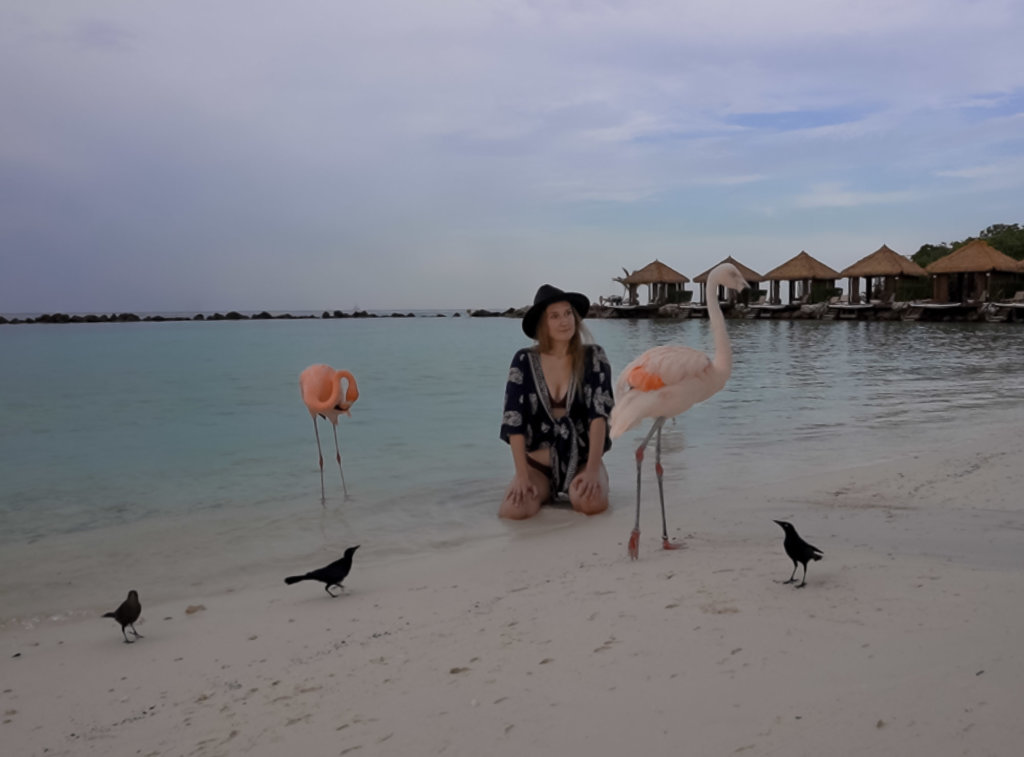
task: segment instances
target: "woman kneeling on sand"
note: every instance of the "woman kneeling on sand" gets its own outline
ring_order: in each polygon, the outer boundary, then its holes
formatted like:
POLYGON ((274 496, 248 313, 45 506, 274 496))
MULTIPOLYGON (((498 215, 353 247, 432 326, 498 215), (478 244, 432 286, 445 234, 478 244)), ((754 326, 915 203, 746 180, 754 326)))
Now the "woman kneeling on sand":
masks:
POLYGON ((500 437, 510 445, 516 471, 499 509, 499 517, 518 519, 534 516, 540 507, 567 493, 573 509, 591 516, 608 508, 608 476, 601 457, 611 446, 607 424, 614 402, 611 384, 611 368, 603 349, 591 341, 582 321, 591 304, 586 296, 545 284, 538 289, 533 305, 521 321, 524 333, 538 343, 515 352, 506 388, 500 437))

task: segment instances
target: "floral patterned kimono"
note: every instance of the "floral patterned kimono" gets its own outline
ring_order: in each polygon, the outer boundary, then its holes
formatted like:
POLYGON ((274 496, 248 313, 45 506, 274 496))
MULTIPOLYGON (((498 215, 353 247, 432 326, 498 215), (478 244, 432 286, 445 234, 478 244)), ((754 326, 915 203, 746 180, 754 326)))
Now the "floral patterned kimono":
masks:
MULTIPOLYGON (((551 496, 567 492, 569 485, 588 460, 590 422, 597 417, 608 419, 614 403, 610 365, 602 348, 596 345, 585 345, 583 378, 581 382, 573 382, 568 389, 566 412, 562 418, 555 420, 551 405, 552 399, 542 371, 539 351, 536 346, 519 350, 513 358, 506 388, 500 438, 508 444, 510 435, 524 434, 527 452, 545 448, 550 449, 551 465, 551 496)), ((611 448, 611 441, 606 428, 604 452, 611 448)))

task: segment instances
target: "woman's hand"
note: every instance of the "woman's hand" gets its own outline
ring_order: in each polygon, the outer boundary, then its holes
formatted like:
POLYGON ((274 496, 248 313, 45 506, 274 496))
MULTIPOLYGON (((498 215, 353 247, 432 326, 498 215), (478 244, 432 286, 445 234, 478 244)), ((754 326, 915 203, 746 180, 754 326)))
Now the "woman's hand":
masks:
POLYGON ((517 472, 513 479, 509 489, 508 497, 508 501, 515 506, 522 507, 529 499, 538 497, 538 492, 536 487, 531 481, 528 472, 519 473, 517 472))
POLYGON ((578 474, 571 484, 571 488, 580 499, 584 501, 590 500, 592 497, 600 495, 602 489, 601 484, 601 480, 600 469, 594 469, 586 468, 578 474))

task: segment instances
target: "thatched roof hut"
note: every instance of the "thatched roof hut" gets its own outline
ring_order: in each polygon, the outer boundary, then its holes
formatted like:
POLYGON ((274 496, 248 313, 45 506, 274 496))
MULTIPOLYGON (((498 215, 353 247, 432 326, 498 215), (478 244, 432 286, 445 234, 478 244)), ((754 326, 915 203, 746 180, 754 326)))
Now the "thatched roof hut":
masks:
POLYGON ((860 300, 859 279, 863 277, 866 281, 865 299, 869 299, 874 295, 883 300, 896 298, 900 278, 922 278, 928 275, 924 269, 907 257, 896 252, 884 244, 879 249, 861 259, 841 272, 840 277, 849 278, 849 303, 855 303, 860 300), (878 286, 872 286, 875 278, 882 279, 878 286))
POLYGON ((841 276, 838 272, 814 258, 803 250, 799 254, 762 276, 762 280, 771 282, 770 300, 774 303, 780 303, 779 282, 789 281, 789 302, 812 302, 826 299, 834 287, 835 280, 841 276), (800 292, 796 290, 799 283, 800 292))
POLYGON ((928 265, 925 269, 933 278, 933 298, 936 302, 991 300, 994 293, 997 299, 1020 284, 1024 269, 1024 264, 994 248, 982 239, 975 239, 928 265))
POLYGON ((975 239, 928 265, 926 269, 929 274, 977 273, 999 272, 1016 273, 1021 271, 1021 261, 1016 260, 996 249, 983 240, 975 239))
POLYGON ((840 277, 909 276, 926 276, 928 272, 909 258, 894 251, 886 245, 883 244, 879 249, 846 268, 840 273, 840 277))
MULTIPOLYGON (((712 270, 720 265, 727 263, 731 264, 736 267, 752 289, 756 290, 758 283, 762 281, 762 276, 748 267, 736 260, 731 256, 728 257, 693 278, 693 282, 700 284, 700 304, 706 304, 708 300, 706 289, 707 284, 707 280, 712 270)), ((719 299, 723 299, 721 290, 718 294, 719 299)))
POLYGON ((828 280, 834 280, 841 277, 838 272, 814 258, 804 251, 800 253, 781 265, 765 274, 762 279, 766 281, 828 280))
POLYGON ((627 288, 629 304, 638 304, 637 287, 641 285, 648 285, 649 291, 648 303, 657 303, 678 302, 684 298, 685 286, 690 280, 684 275, 656 259, 644 267, 626 275, 613 279, 627 288))
POLYGON ((635 284, 676 283, 687 283, 691 281, 684 275, 656 259, 642 268, 634 271, 624 279, 624 283, 635 284))

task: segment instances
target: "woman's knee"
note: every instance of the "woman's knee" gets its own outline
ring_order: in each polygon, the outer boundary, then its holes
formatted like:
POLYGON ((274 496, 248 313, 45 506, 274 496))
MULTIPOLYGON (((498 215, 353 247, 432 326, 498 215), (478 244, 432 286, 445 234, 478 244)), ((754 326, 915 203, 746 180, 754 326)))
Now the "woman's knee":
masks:
POLYGON ((513 499, 511 485, 507 491, 498 511, 499 517, 516 520, 530 518, 537 514, 542 506, 548 499, 550 489, 544 477, 534 477, 531 473, 531 483, 534 489, 533 493, 517 501, 513 499))
POLYGON ((571 503, 575 511, 588 515, 594 515, 603 512, 608 508, 609 504, 607 493, 603 491, 588 498, 571 499, 571 503))
POLYGON ((608 490, 607 486, 602 486, 600 491, 596 492, 589 497, 583 497, 577 494, 569 493, 569 502, 572 506, 572 509, 585 515, 595 515, 608 509, 608 490))
POLYGON ((540 508, 540 503, 534 500, 518 503, 514 503, 510 499, 506 499, 501 504, 498 514, 500 518, 515 520, 527 519, 536 515, 540 508))
POLYGON ((578 485, 579 479, 575 480, 569 489, 570 502, 574 510, 588 515, 592 515, 605 511, 609 505, 609 485, 606 471, 602 470, 599 489, 588 496, 584 496, 579 493, 578 485))

